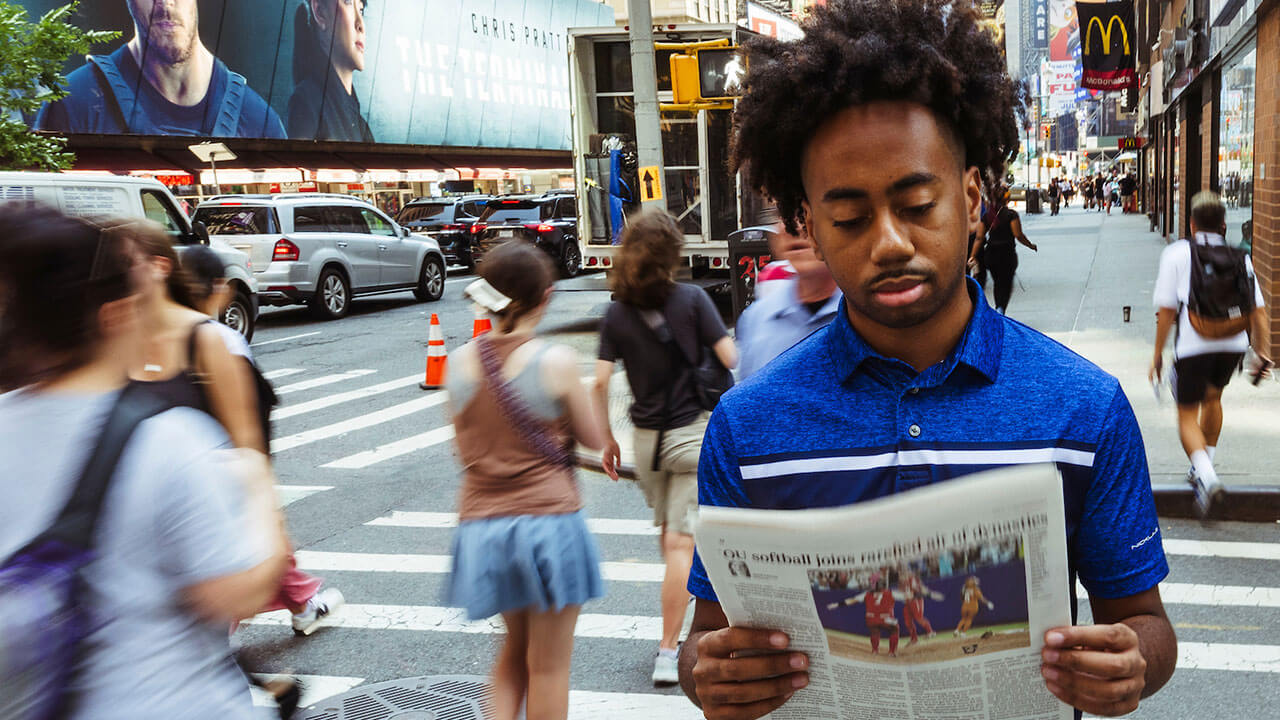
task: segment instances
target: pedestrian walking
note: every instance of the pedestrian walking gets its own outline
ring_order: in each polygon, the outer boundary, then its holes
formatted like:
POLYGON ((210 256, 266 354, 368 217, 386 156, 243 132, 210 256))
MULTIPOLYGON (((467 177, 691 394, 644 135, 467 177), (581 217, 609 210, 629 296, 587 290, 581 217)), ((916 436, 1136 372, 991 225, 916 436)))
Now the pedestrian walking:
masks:
POLYGON ((1098 212, 1102 212, 1105 205, 1109 212, 1109 207, 1107 200, 1109 194, 1106 189, 1106 183, 1102 175, 1098 175, 1094 177, 1093 184, 1094 201, 1098 212))
POLYGON ((1048 192, 1051 208, 1051 216, 1057 216, 1059 212, 1062 191, 1057 178, 1051 180, 1048 192))
POLYGON ((841 297, 834 279, 825 263, 817 259, 811 244, 803 234, 795 235, 788 232, 779 222, 770 238, 770 249, 772 256, 787 261, 795 273, 791 278, 769 281, 778 286, 764 297, 759 298, 743 311, 736 324, 736 341, 742 355, 737 375, 740 380, 750 377, 779 355, 813 332, 828 324, 837 313, 841 297))
POLYGON ((578 357, 571 348, 539 340, 534 333, 550 302, 554 270, 545 253, 529 244, 511 241, 493 249, 479 266, 480 279, 468 286, 465 294, 491 315, 495 327, 454 352, 446 381, 458 455, 464 469, 458 509, 459 523, 453 542, 453 568, 446 591, 447 604, 465 609, 472 621, 500 614, 507 631, 492 670, 492 718, 515 720, 523 707, 527 720, 564 720, 568 713, 570 661, 576 622, 582 605, 604 594, 598 550, 587 526, 573 468, 576 443, 595 450, 603 446, 590 400, 578 373, 578 357))
MULTIPOLYGON (((991 310, 977 286, 964 277, 966 235, 978 224, 982 186, 999 183, 1018 147, 1020 91, 975 4, 943 1, 832 0, 812 8, 797 40, 753 39, 751 64, 735 114, 733 166, 744 170, 745 185, 775 198, 784 223, 802 223, 844 294, 843 311, 829 324, 722 397, 707 427, 699 470, 699 505, 780 509, 836 506, 866 501, 1003 464, 1053 461, 1063 478, 1069 580, 1088 589, 1093 625, 1054 627, 1033 642, 1043 645, 1041 673, 1049 693, 1081 711, 1107 715, 1126 714, 1167 682, 1176 662, 1176 640, 1160 599, 1158 584, 1168 573, 1139 427, 1117 380, 1052 340, 991 310)), ((708 718, 757 718, 779 708, 808 684, 806 654, 786 650, 791 640, 774 628, 729 627, 701 561, 695 559, 688 585, 697 598, 691 632, 681 651, 681 682, 708 718)))
POLYGON ((608 308, 601 324, 595 387, 596 406, 605 444, 602 463, 607 474, 616 481, 621 450, 609 424, 609 388, 615 362, 622 361, 633 398, 629 413, 635 429, 633 446, 636 480, 653 512, 653 524, 661 528, 660 545, 665 566, 661 590, 662 633, 652 675, 654 685, 677 683, 677 645, 689 601, 686 585, 694 550, 692 523, 697 504, 697 478, 699 458, 709 407, 699 380, 699 366, 733 369, 738 361, 737 350, 711 300, 701 288, 674 282, 684 235, 666 211, 646 210, 629 220, 610 281, 615 300, 608 308))
POLYGON ((1013 290, 1013 284, 1018 264, 1016 243, 1020 243, 1036 252, 1039 248, 1025 236, 1018 213, 1011 208, 1008 201, 1009 192, 1002 188, 996 194, 1004 198, 992 210, 990 224, 982 244, 986 267, 992 275, 995 307, 1002 314, 1006 314, 1013 290))
MULTIPOLYGON (((147 259, 147 267, 154 280, 143 299, 144 335, 142 349, 131 376, 143 384, 146 390, 175 407, 189 407, 209 414, 223 426, 235 446, 266 453, 269 409, 264 413, 254 368, 246 361, 248 349, 241 336, 212 319, 206 310, 213 291, 213 280, 196 281, 179 261, 167 235, 156 224, 141 222, 130 225, 130 231, 147 259)), ((310 635, 330 619, 346 602, 337 588, 324 587, 323 580, 298 570, 292 552, 276 597, 259 611, 288 608, 295 635, 310 635)), ((205 277, 213 272, 208 258, 197 250, 192 262, 205 277)))
POLYGON ((69 497, 81 497, 85 482, 105 482, 105 498, 90 515, 89 552, 82 567, 69 566, 76 588, 60 599, 67 614, 53 615, 55 594, 29 595, 33 589, 51 589, 27 574, 25 584, 13 585, 0 563, 0 716, 21 718, 41 707, 60 718, 103 720, 150 718, 257 719, 245 675, 230 660, 229 624, 254 614, 274 594, 286 563, 286 541, 268 464, 260 452, 227 450, 227 433, 207 415, 187 408, 166 409, 129 382, 129 370, 144 341, 142 313, 155 276, 129 228, 70 218, 50 209, 14 205, 0 209, 0 493, 0 558, 8 558, 54 524, 69 497), (13 666, 21 657, 43 658, 65 641, 76 659, 63 667, 13 666), (58 680, 47 692, 29 695, 31 675, 41 682, 58 680), (135 424, 125 424, 126 416, 146 410, 155 412, 135 424), (17 622, 46 613, 49 621, 34 627, 17 622), (23 656, 28 641, 39 653, 23 656))
POLYGON ((1136 203, 1136 190, 1137 184, 1136 179, 1132 173, 1128 173, 1119 179, 1119 192, 1124 213, 1127 214, 1137 212, 1136 203))
POLYGON ((1075 193, 1075 185, 1073 181, 1069 179, 1064 179, 1062 183, 1063 201, 1063 205, 1065 208, 1069 208, 1075 193))
POLYGON ((1222 392, 1252 346, 1255 356, 1252 372, 1259 375, 1269 374, 1270 359, 1266 353, 1267 319, 1261 289, 1255 278, 1252 262, 1246 252, 1226 246, 1226 208, 1218 194, 1204 190, 1191 198, 1191 239, 1180 240, 1163 249, 1153 297, 1157 313, 1156 347, 1148 375, 1153 383, 1159 383, 1163 373, 1163 350, 1176 323, 1173 361, 1170 382, 1177 405, 1179 437, 1192 466, 1187 478, 1194 491, 1196 512, 1204 518, 1226 492, 1213 466, 1223 422, 1222 392), (1199 314, 1217 305, 1223 308, 1219 321, 1201 320, 1199 314), (1213 276, 1223 277, 1225 283, 1214 283, 1213 276))

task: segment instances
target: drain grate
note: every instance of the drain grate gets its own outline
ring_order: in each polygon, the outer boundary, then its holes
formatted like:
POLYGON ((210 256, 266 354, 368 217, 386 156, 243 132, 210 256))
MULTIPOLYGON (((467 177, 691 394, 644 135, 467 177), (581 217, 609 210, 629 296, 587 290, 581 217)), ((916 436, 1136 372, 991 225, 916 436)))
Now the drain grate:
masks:
POLYGON ((321 701, 295 714, 293 720, 482 720, 489 715, 488 679, 480 676, 425 676, 397 680, 363 686, 321 701))

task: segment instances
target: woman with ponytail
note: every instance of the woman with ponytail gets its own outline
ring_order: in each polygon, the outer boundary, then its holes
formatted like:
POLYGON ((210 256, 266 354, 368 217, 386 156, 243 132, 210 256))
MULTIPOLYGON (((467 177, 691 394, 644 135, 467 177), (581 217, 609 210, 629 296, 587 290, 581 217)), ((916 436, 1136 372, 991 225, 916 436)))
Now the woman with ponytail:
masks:
POLYGON ((467 288, 467 295, 495 317, 495 328, 453 353, 446 382, 463 476, 452 573, 447 590, 447 604, 465 609, 472 620, 500 614, 508 631, 493 668, 492 719, 515 720, 524 704, 527 720, 564 720, 568 713, 569 671, 575 624, 582 604, 603 595, 598 551, 587 527, 573 469, 575 443, 595 450, 603 446, 590 401, 580 379, 577 355, 571 348, 538 340, 533 332, 549 305, 554 271, 544 252, 531 245, 513 240, 488 253, 479 267, 480 279, 467 288))

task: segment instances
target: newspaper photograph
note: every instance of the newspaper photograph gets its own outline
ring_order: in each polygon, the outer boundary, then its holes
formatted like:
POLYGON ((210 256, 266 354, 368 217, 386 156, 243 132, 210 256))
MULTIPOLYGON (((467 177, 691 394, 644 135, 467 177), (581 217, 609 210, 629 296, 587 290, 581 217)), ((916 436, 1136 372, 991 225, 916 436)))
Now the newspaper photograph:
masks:
POLYGON ((1056 467, 1041 464, 990 471, 846 507, 803 510, 768 510, 702 507, 695 539, 699 552, 730 625, 783 630, 810 659, 810 684, 768 717, 783 720, 815 718, 1071 720, 1074 711, 1047 691, 1040 673, 1040 654, 1047 629, 1071 624, 1062 486, 1056 467))

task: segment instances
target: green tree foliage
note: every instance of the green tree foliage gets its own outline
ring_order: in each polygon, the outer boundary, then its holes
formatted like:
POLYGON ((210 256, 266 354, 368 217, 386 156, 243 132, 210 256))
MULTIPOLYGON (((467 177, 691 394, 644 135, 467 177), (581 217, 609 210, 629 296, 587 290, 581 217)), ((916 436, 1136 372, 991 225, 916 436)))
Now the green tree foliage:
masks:
POLYGON ((91 46, 115 39, 120 33, 107 31, 84 31, 68 22, 77 7, 78 1, 50 11, 36 22, 29 22, 25 8, 0 0, 0 168, 57 170, 69 167, 74 157, 64 150, 66 138, 31 132, 23 118, 34 116, 42 104, 65 96, 65 79, 61 72, 69 57, 87 54, 91 46))

